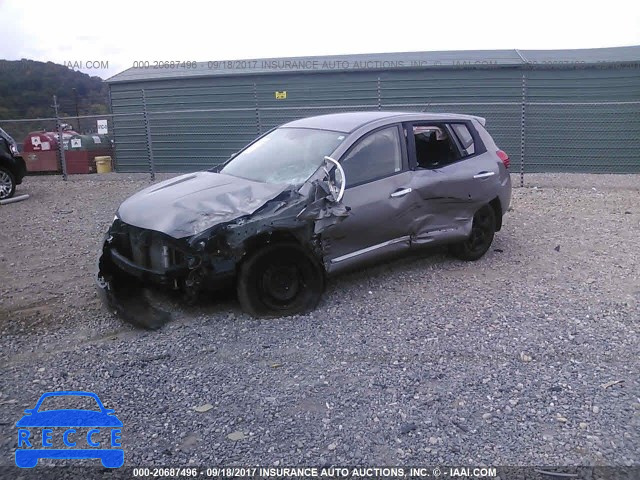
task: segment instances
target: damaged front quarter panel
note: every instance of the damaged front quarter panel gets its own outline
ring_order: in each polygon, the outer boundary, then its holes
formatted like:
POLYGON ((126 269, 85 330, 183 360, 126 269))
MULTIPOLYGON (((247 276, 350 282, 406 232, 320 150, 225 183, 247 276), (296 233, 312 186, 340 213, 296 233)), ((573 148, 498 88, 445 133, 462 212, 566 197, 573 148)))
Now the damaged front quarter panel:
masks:
POLYGON ((313 221, 314 225, 314 233, 319 234, 331 226, 343 220, 349 215, 350 208, 339 202, 333 202, 329 200, 330 196, 330 189, 325 181, 315 181, 313 185, 315 189, 315 200, 308 205, 304 210, 300 212, 297 218, 301 220, 313 221))
POLYGON ((321 260, 323 253, 319 246, 319 236, 323 231, 347 217, 349 213, 349 207, 331 201, 327 187, 324 182, 316 180, 299 190, 287 190, 268 202, 253 214, 208 230, 191 238, 188 244, 194 248, 199 245, 206 251, 210 258, 216 259, 216 254, 222 254, 222 258, 233 260, 234 266, 241 260, 254 245, 258 238, 268 243, 274 235, 285 234, 295 239, 321 260))
MULTIPOLYGON (((149 298, 149 285, 159 284, 182 292, 187 300, 194 300, 206 288, 214 289, 233 279, 238 265, 248 253, 282 237, 293 238, 321 264, 323 255, 320 234, 349 215, 349 207, 331 201, 330 190, 325 180, 316 179, 307 183, 300 189, 278 187, 271 190, 272 198, 264 200, 265 188, 260 191, 261 201, 250 198, 251 192, 244 191, 240 196, 224 192, 224 202, 217 200, 215 205, 201 202, 196 212, 189 208, 180 208, 171 212, 179 227, 175 229, 164 219, 156 230, 150 229, 149 251, 153 250, 155 240, 161 243, 160 249, 170 248, 174 259, 180 257, 182 264, 160 269, 156 266, 163 261, 162 257, 153 264, 143 267, 136 265, 115 248, 120 228, 129 228, 122 218, 115 220, 104 240, 98 264, 97 283, 101 298, 110 310, 129 323, 149 329, 157 329, 171 320, 171 314, 152 305, 149 298), (213 222, 214 218, 229 219, 230 211, 241 212, 243 207, 234 205, 243 198, 258 206, 254 211, 223 222, 213 222), (170 235, 204 226, 208 227, 192 235, 177 239, 170 235), (220 208, 224 204, 226 212, 207 212, 208 208, 220 208)), ((137 216, 138 224, 143 217, 143 228, 151 228, 153 212, 142 212, 137 216)), ((144 205, 149 210, 152 205, 144 205)), ((172 202, 174 207, 180 203, 172 202)))

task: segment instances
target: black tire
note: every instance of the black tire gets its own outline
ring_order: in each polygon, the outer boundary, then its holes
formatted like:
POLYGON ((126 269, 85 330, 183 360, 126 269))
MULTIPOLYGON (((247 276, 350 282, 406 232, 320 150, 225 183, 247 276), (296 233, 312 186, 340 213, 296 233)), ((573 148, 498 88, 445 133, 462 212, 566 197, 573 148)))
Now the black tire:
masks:
POLYGON ((473 219, 472 231, 467 240, 463 242, 452 245, 449 248, 450 253, 461 260, 470 261, 474 261, 480 259, 487 252, 491 245, 493 240, 496 228, 496 219, 494 209, 489 205, 485 205, 476 212, 473 219))
POLYGON ((293 243, 280 243, 266 246, 253 253, 241 264, 237 280, 237 293, 242 309, 253 316, 286 316, 306 312, 316 307, 324 289, 324 272, 321 266, 315 261, 299 246, 293 243))
POLYGON ((11 171, 4 167, 0 167, 0 200, 11 198, 15 194, 16 186, 16 181, 14 176, 11 171))

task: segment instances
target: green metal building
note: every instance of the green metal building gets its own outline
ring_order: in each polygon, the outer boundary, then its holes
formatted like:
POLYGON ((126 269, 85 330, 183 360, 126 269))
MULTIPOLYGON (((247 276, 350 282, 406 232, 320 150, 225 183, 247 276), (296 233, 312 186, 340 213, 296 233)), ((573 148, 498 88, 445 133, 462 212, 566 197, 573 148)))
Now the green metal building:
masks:
POLYGON ((613 48, 569 50, 503 50, 396 53, 226 61, 169 63, 140 62, 109 80, 117 170, 125 172, 149 171, 151 158, 156 172, 195 171, 220 163, 258 135, 280 124, 297 118, 328 113, 371 109, 467 113, 486 117, 488 128, 500 146, 510 154, 514 171, 538 172, 545 171, 622 173, 640 173, 640 46, 613 48))

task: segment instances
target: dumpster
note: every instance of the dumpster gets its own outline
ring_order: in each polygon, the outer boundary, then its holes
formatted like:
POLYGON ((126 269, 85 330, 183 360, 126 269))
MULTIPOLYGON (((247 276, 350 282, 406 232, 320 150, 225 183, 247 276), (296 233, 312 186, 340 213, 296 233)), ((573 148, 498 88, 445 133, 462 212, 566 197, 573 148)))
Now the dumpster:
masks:
POLYGON ((57 140, 52 132, 40 131, 42 132, 31 132, 23 142, 23 157, 25 161, 28 172, 57 172, 60 168, 57 149, 58 147, 57 140))
MULTIPOLYGON (((58 152, 58 132, 38 131, 29 133, 23 143, 23 155, 27 168, 27 172, 57 172, 61 171, 61 167, 58 152)), ((76 132, 66 130, 63 134, 63 144, 69 140, 76 132)))
POLYGON ((81 174, 96 173, 96 167, 95 158, 99 156, 107 156, 111 155, 111 139, 105 135, 99 135, 95 134, 89 135, 83 135, 75 134, 69 138, 69 142, 65 142, 65 156, 67 171, 70 174, 81 174))

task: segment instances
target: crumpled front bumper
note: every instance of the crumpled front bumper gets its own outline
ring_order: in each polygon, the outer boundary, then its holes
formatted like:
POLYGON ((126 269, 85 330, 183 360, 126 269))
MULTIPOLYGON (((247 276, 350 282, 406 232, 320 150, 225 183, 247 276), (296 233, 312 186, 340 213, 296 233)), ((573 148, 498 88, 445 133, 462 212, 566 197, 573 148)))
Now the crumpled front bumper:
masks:
POLYGON ((174 266, 161 271, 141 266, 132 261, 122 254, 114 247, 107 245, 103 250, 103 255, 108 256, 110 261, 118 268, 131 276, 143 281, 166 285, 173 283, 176 279, 183 278, 188 271, 187 266, 174 266))
POLYGON ((138 266, 119 253, 111 246, 108 234, 104 241, 97 263, 96 285, 99 296, 108 309, 127 322, 148 329, 157 329, 171 320, 171 314, 151 305, 147 296, 147 289, 145 285, 150 281, 162 283, 173 280, 163 272, 158 272, 138 266))

